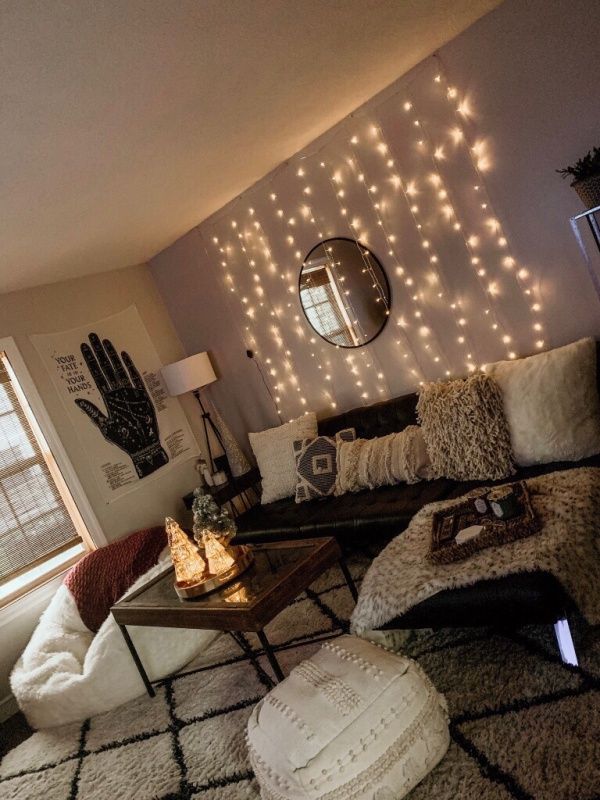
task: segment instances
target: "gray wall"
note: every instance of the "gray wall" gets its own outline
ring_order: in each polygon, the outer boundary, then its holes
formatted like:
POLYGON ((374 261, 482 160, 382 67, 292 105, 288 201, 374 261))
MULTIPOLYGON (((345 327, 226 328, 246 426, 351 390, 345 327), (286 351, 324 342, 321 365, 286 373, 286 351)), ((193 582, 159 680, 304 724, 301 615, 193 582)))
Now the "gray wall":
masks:
POLYGON ((411 390, 422 380, 467 373, 469 366, 564 343, 585 335, 600 335, 600 306, 569 225, 569 217, 581 209, 577 195, 554 172, 599 143, 597 3, 590 0, 509 0, 372 100, 316 142, 152 260, 150 267, 187 353, 210 349, 222 378, 209 391, 237 435, 278 422, 273 404, 256 368, 261 365, 286 419, 311 408, 323 415, 411 390), (343 351, 315 339, 300 310, 295 290, 300 261, 321 235, 351 235, 355 230, 384 263, 393 290, 391 321, 377 340, 362 350, 343 351), (472 112, 467 117, 456 112, 457 104, 466 100, 472 112), (254 364, 244 355, 247 346, 258 352, 254 364), (443 207, 450 201, 455 215, 446 220, 443 207), (443 178, 441 188, 430 183, 434 171, 443 178), (456 142, 452 132, 461 126, 465 138, 456 142), (501 223, 501 230, 489 228, 492 216, 501 223), (441 145, 443 160, 431 157, 441 145), (450 87, 457 87, 457 98, 447 96, 450 87), (477 241, 471 248, 465 241, 475 234, 477 241), (414 183, 416 195, 404 193, 414 183))

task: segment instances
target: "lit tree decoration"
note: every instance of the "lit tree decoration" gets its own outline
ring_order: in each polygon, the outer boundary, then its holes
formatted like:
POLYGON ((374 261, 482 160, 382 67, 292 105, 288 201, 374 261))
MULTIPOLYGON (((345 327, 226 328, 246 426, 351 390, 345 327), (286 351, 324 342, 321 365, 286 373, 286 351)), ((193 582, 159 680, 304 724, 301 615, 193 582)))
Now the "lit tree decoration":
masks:
POLYGON ((236 563, 236 557, 235 548, 223 543, 221 539, 216 534, 209 530, 205 530, 202 536, 208 567, 211 574, 220 575, 230 570, 236 563))
POLYGON ((168 516, 165 521, 165 526, 172 559, 174 565, 177 582, 184 584, 193 584, 202 580, 206 571, 206 563, 200 554, 197 548, 187 535, 180 527, 176 521, 168 516))

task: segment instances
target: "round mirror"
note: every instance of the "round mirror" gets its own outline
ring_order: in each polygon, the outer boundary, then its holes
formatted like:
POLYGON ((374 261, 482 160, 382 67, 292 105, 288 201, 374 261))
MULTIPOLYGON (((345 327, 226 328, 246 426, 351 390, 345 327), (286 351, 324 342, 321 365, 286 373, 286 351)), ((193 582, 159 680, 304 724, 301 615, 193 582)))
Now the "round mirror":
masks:
POLYGON ((319 243, 310 251, 304 260, 299 279, 300 300, 307 319, 314 330, 327 341, 337 346, 349 348, 362 346, 373 340, 385 326, 390 312, 390 289, 386 275, 379 261, 368 248, 355 240, 346 238, 332 238, 319 243))

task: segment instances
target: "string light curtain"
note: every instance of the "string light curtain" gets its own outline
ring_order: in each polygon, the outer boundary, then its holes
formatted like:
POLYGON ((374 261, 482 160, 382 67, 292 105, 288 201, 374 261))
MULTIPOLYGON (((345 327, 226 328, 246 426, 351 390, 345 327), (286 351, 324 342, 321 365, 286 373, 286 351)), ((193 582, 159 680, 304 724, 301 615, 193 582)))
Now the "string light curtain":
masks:
POLYGON ((495 167, 492 143, 477 130, 472 99, 449 79, 435 56, 356 112, 199 226, 207 253, 243 323, 243 334, 266 371, 279 412, 287 420, 310 408, 323 413, 410 392, 425 381, 469 374, 488 361, 517 358, 548 346, 542 317, 543 305, 536 273, 512 252, 509 234, 486 188, 486 175, 495 167), (320 241, 342 236, 358 239, 381 260, 391 285, 390 323, 371 344, 348 351, 318 339, 308 324, 300 306, 298 277, 305 255, 320 241))
POLYGON ((9 371, 10 367, 6 354, 0 351, 0 585, 75 544, 80 543, 81 539, 57 489, 38 440, 27 418, 9 371))

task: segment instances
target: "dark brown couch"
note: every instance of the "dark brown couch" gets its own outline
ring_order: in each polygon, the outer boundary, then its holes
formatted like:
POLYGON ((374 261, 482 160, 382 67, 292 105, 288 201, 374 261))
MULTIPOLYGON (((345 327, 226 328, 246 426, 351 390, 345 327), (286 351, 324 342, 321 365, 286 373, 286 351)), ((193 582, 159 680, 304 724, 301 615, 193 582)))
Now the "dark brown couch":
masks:
MULTIPOLYGON (((404 530, 415 513, 428 503, 458 497, 477 486, 488 485, 493 482, 459 482, 443 478, 410 485, 402 484, 296 504, 293 498, 253 507, 237 519, 238 529, 237 542, 253 542, 335 535, 343 546, 389 539, 404 530)), ((558 581, 549 574, 537 572, 480 582, 474 586, 439 593, 414 607, 406 614, 392 623, 392 627, 431 627, 497 625, 518 625, 528 623, 555 623, 566 616, 570 604, 558 581)), ((398 431, 416 422, 417 394, 410 394, 327 418, 319 422, 319 433, 331 435, 347 427, 354 427, 358 437, 371 438, 398 431)), ((600 466, 600 455, 580 462, 554 463, 520 469, 513 479, 522 479, 554 471, 582 466, 600 466)))
MULTIPOLYGON (((378 539, 388 539, 403 531, 417 511, 430 502, 459 497, 477 486, 488 485, 494 482, 460 482, 443 478, 432 481, 424 481, 414 484, 400 484, 297 504, 293 497, 265 505, 257 505, 238 518, 238 542, 251 542, 335 535, 341 543, 363 543, 378 539)), ((358 437, 370 439, 404 429, 407 425, 416 424, 416 393, 356 409, 319 421, 319 433, 331 435, 347 427, 355 428, 358 437)), ((553 471, 587 465, 600 466, 600 455, 584 461, 547 464, 520 469, 513 479, 526 478, 553 471)))

